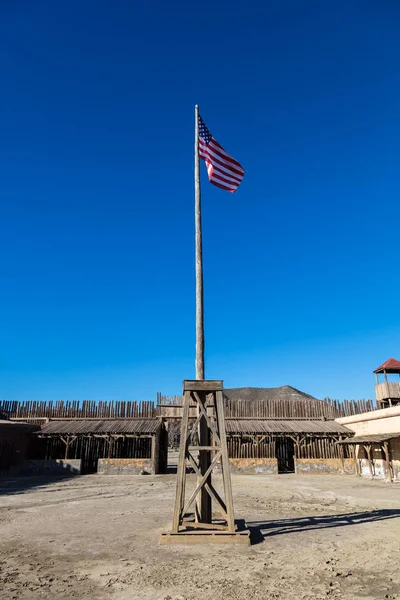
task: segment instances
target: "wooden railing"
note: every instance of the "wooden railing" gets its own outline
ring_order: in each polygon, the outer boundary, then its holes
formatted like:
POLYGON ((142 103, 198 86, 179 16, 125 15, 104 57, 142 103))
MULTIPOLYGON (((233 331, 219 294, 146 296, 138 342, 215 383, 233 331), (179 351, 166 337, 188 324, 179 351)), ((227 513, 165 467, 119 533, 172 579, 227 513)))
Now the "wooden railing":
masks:
POLYGON ((377 401, 380 401, 388 399, 400 399, 400 382, 383 382, 375 386, 376 397, 377 401))

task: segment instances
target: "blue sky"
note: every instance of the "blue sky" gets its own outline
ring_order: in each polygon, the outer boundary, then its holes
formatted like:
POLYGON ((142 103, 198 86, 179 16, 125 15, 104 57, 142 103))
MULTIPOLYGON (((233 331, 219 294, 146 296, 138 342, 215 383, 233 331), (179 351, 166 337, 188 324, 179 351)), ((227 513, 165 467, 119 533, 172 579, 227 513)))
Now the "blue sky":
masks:
POLYGON ((235 12, 230 2, 112 2, 83 0, 67 2, 3 2, 0 8, 0 124, 0 282, 0 399, 153 399, 158 390, 166 394, 180 393, 182 379, 194 377, 194 234, 193 145, 194 103, 199 103, 202 117, 218 141, 245 167, 246 177, 234 196, 209 184, 202 164, 206 340, 206 378, 223 378, 226 387, 291 385, 321 398, 373 398, 373 369, 390 356, 400 357, 399 279, 396 266, 399 239, 400 89, 400 7, 395 0, 248 2, 235 12))

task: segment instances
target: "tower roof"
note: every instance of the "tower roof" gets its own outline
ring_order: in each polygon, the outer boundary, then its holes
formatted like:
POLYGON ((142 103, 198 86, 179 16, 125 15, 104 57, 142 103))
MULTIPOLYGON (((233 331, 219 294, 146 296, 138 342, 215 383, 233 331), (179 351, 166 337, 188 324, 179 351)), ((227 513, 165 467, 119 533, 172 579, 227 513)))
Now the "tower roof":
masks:
POLYGON ((387 360, 381 365, 376 369, 375 368, 374 373, 381 373, 385 371, 388 373, 400 373, 400 361, 394 358, 390 358, 387 360))

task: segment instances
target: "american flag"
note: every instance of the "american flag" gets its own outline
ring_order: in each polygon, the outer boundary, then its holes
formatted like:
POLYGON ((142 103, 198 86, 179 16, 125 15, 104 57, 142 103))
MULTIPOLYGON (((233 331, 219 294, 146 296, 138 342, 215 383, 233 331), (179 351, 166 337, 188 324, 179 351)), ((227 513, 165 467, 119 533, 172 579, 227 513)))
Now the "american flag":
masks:
POLYGON ((206 163, 209 181, 216 186, 233 193, 237 190, 244 176, 244 170, 240 164, 225 151, 212 135, 199 115, 199 155, 206 163))

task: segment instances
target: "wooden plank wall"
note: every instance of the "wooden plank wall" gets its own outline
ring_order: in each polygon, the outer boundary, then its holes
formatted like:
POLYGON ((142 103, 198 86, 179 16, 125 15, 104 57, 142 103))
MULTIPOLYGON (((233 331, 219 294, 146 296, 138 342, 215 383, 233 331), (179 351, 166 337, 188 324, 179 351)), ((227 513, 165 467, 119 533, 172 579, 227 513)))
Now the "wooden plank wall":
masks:
POLYGON ((228 436, 227 442, 228 448, 228 454, 230 458, 275 458, 276 455, 275 442, 273 438, 268 438, 257 444, 250 438, 234 436, 228 436))
MULTIPOLYGON (((228 436, 228 453, 230 458, 238 459, 241 458, 275 458, 276 454, 276 438, 272 436, 265 438, 262 436, 228 436)), ((331 437, 324 438, 316 437, 310 434, 300 446, 299 452, 296 444, 294 444, 294 453, 296 458, 305 459, 330 459, 351 458, 353 455, 353 447, 345 445, 338 445, 335 438, 331 437)))
MULTIPOLYGON (((127 438, 123 437, 113 440, 111 447, 108 438, 81 436, 77 436, 70 444, 68 451, 68 459, 79 459, 87 455, 92 455, 96 458, 151 458, 151 438, 127 438)), ((52 437, 48 438, 40 438, 34 441, 28 450, 28 458, 37 459, 64 459, 66 448, 65 444, 60 437, 52 437)))

